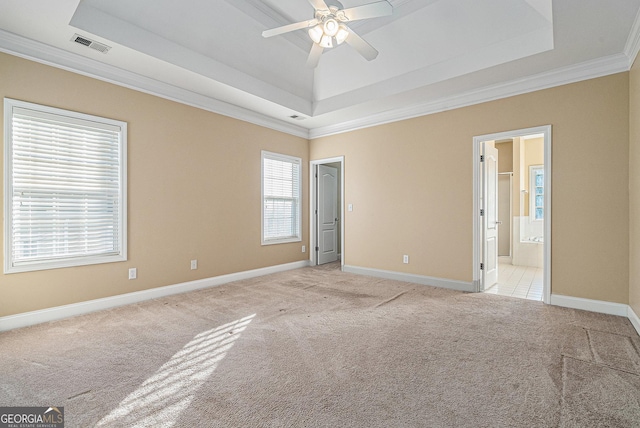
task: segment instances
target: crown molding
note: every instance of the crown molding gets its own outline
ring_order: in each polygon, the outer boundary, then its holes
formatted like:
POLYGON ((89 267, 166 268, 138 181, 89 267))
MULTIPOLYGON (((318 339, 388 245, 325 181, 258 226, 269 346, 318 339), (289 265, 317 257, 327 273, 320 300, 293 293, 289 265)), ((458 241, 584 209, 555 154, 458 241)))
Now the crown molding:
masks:
POLYGON ((194 107, 299 137, 309 139, 309 133, 307 129, 228 103, 125 70, 52 46, 0 30, 0 52, 6 53, 110 83, 194 107))
POLYGON ((622 72, 628 71, 640 49, 640 13, 635 21, 623 53, 618 54, 511 81, 474 90, 422 104, 396 109, 354 120, 323 127, 309 129, 289 123, 228 103, 118 68, 86 57, 0 30, 0 51, 37 62, 170 100, 302 138, 313 139, 418 117, 563 85, 622 72))
POLYGON ((632 66, 637 56, 640 51, 640 9, 636 16, 630 32, 624 49, 624 53, 628 58, 629 66, 629 70, 632 66))
POLYGON ((311 129, 308 138, 313 139, 399 121, 455 109, 477 104, 568 84, 618 73, 629 71, 629 57, 622 53, 582 63, 495 85, 489 86, 449 97, 439 99, 431 102, 388 111, 363 118, 328 126, 311 129))

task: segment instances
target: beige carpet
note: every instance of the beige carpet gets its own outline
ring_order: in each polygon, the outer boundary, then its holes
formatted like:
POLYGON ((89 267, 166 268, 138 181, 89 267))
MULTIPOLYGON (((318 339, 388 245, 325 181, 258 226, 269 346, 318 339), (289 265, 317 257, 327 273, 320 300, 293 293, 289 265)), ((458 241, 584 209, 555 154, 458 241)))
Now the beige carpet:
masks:
POLYGON ((541 303, 494 295, 470 294, 344 273, 334 265, 291 271, 0 334, 0 406, 65 406, 66 427, 112 426, 197 427, 640 427, 640 339, 627 319, 549 306, 541 303))

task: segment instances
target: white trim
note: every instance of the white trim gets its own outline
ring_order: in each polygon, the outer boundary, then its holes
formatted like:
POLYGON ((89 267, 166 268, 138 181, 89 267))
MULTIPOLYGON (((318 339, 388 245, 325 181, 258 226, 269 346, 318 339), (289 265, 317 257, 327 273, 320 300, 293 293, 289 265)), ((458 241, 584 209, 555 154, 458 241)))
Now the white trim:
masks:
POLYGON ((11 212, 12 202, 9 196, 13 192, 9 184, 12 180, 8 180, 8 177, 13 175, 12 168, 13 162, 11 161, 12 157, 10 150, 10 142, 12 138, 12 112, 5 97, 3 104, 4 112, 3 120, 4 128, 4 160, 3 164, 4 170, 2 176, 4 183, 3 189, 4 191, 3 224, 3 251, 4 256, 3 273, 5 273, 12 263, 11 250, 11 245, 9 237, 11 233, 10 229, 11 217, 11 212))
POLYGON ((477 141, 474 136, 473 145, 473 157, 472 161, 473 171, 473 194, 472 215, 473 223, 472 227, 473 233, 472 269, 473 277, 474 292, 480 292, 482 285, 482 273, 479 267, 481 262, 483 249, 482 242, 483 224, 482 219, 479 215, 481 207, 481 198, 483 193, 482 184, 482 174, 481 163, 479 162, 482 150, 482 141, 477 141))
POLYGON ((544 216, 545 220, 544 227, 543 260, 543 302, 549 305, 551 296, 552 282, 551 284, 552 260, 551 256, 552 254, 552 188, 552 126, 547 125, 544 134, 544 178, 545 182, 544 207, 544 216))
POLYGON ((302 220, 303 180, 303 170, 302 159, 298 157, 262 150, 261 153, 261 213, 261 245, 270 245, 297 242, 301 242, 303 233, 302 220), (298 176, 297 218, 298 227, 297 232, 297 236, 292 236, 283 238, 281 237, 265 240, 265 170, 265 159, 298 165, 298 176))
POLYGON ((5 331, 90 313, 93 312, 178 294, 222 285, 227 283, 310 266, 308 260, 229 274, 193 281, 135 292, 99 299, 40 310, 13 315, 0 318, 0 331, 5 331))
POLYGON ((629 69, 632 67, 638 54, 640 50, 640 9, 636 15, 636 16, 633 24, 629 34, 623 51, 628 58, 629 63, 628 65, 629 69))
MULTIPOLYGON (((224 275, 115 296, 56 307, 13 315, 0 318, 0 332, 63 319, 126 305, 169 296, 223 285, 231 282, 248 279, 301 268, 308 267, 310 262, 306 260, 224 275)), ((640 335, 640 319, 629 305, 573 297, 553 294, 551 298, 551 305, 627 317, 640 335)), ((474 292, 474 287, 472 283, 403 273, 351 266, 344 266, 344 272, 427 285, 461 291, 474 292)))
POLYGON ((128 123, 123 121, 24 101, 4 97, 4 126, 5 130, 4 171, 4 273, 8 274, 71 267, 127 261, 128 257, 128 199, 127 195, 128 135, 128 123), (119 147, 118 165, 119 169, 118 228, 119 251, 114 254, 100 254, 89 256, 80 256, 58 259, 52 258, 35 261, 16 263, 12 255, 13 239, 12 229, 14 221, 14 216, 11 208, 13 204, 13 189, 14 181, 12 177, 14 165, 13 152, 14 143, 13 139, 14 113, 21 109, 30 111, 29 115, 40 115, 45 114, 54 115, 59 122, 68 125, 79 121, 90 122, 96 127, 116 131, 119 137, 119 147))
POLYGON ((394 109, 354 120, 317 128, 309 129, 162 82, 106 64, 51 46, 4 31, 0 29, 0 51, 23 58, 83 75, 191 106, 303 138, 312 139, 356 130, 454 109, 590 79, 627 71, 640 48, 640 24, 637 17, 623 53, 609 56, 495 85, 493 85, 410 107, 394 109))
MULTIPOLYGON (((466 292, 475 292, 475 284, 466 282, 411 274, 345 265, 342 271, 355 274, 370 276, 413 283, 466 292)), ((550 296, 550 305, 612 315, 627 317, 640 335, 640 319, 635 313, 629 305, 622 304, 554 294, 550 296)))
POLYGON ((107 64, 70 52, 13 34, 0 29, 0 51, 26 59, 82 75, 155 96, 215 113, 299 137, 309 139, 308 129, 207 96, 184 89, 107 64))
POLYGON ((631 306, 628 306, 627 315, 628 318, 631 323, 639 335, 640 335, 640 319, 636 313, 634 311, 631 306))
POLYGON ((626 317, 628 316, 629 306, 625 304, 615 303, 597 300, 588 299, 555 294, 552 294, 550 300, 551 305, 593 312, 626 317))
POLYGON ((371 276, 386 279, 395 280, 418 284, 467 292, 471 292, 475 291, 472 283, 468 282, 446 279, 432 277, 406 273, 382 270, 370 268, 344 265, 342 270, 345 272, 361 275, 371 276))
POLYGON ((364 118, 340 123, 333 125, 311 129, 308 138, 313 139, 404 120, 451 110, 550 88, 614 74, 629 71, 629 60, 627 55, 621 53, 542 73, 510 81, 473 90, 426 103, 403 108, 393 109, 377 114, 370 115, 364 118))
POLYGON ((317 201, 317 181, 315 176, 318 165, 332 163, 340 163, 340 173, 341 177, 340 184, 341 203, 340 208, 341 248, 338 257, 340 261, 342 270, 344 269, 345 239, 345 211, 344 190, 345 186, 344 175, 344 155, 336 157, 310 161, 310 166, 309 171, 310 177, 309 184, 310 186, 309 199, 310 208, 309 212, 310 218, 309 224, 310 258, 310 262, 313 267, 317 264, 317 253, 315 249, 318 245, 317 241, 316 224, 316 216, 314 215, 317 201))
POLYGON ((480 200, 482 193, 482 186, 480 162, 481 144, 486 141, 491 141, 537 134, 543 134, 544 142, 544 166, 545 188, 544 213, 544 239, 543 299, 544 303, 550 303, 551 289, 551 225, 552 221, 551 202, 552 185, 551 181, 552 151, 552 131, 551 124, 537 127, 477 136, 473 137, 473 217, 473 267, 472 265, 474 291, 480 291, 482 278, 480 267, 482 255, 482 218, 480 214, 480 200))

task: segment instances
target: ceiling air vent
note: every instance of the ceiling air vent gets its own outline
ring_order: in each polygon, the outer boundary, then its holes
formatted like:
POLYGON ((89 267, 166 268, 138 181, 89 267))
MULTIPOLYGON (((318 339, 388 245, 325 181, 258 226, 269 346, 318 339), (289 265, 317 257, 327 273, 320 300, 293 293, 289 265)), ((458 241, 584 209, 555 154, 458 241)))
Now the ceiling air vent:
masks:
POLYGON ((88 47, 95 50, 106 54, 111 48, 110 46, 100 43, 75 33, 71 40, 72 41, 88 47))
POLYGON ((307 119, 305 117, 294 114, 295 115, 288 116, 292 119, 301 120, 307 119))

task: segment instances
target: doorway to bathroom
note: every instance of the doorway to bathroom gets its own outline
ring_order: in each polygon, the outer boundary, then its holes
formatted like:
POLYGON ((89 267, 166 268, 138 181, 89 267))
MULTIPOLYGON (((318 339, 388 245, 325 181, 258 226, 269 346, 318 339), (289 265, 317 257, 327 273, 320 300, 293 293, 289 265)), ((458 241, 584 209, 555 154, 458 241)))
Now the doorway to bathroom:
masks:
POLYGON ((474 283, 477 291, 550 302, 550 291, 551 189, 550 163, 551 159, 551 126, 539 127, 482 136, 474 138, 474 155, 478 161, 474 163, 474 210, 477 214, 474 219, 474 283))

